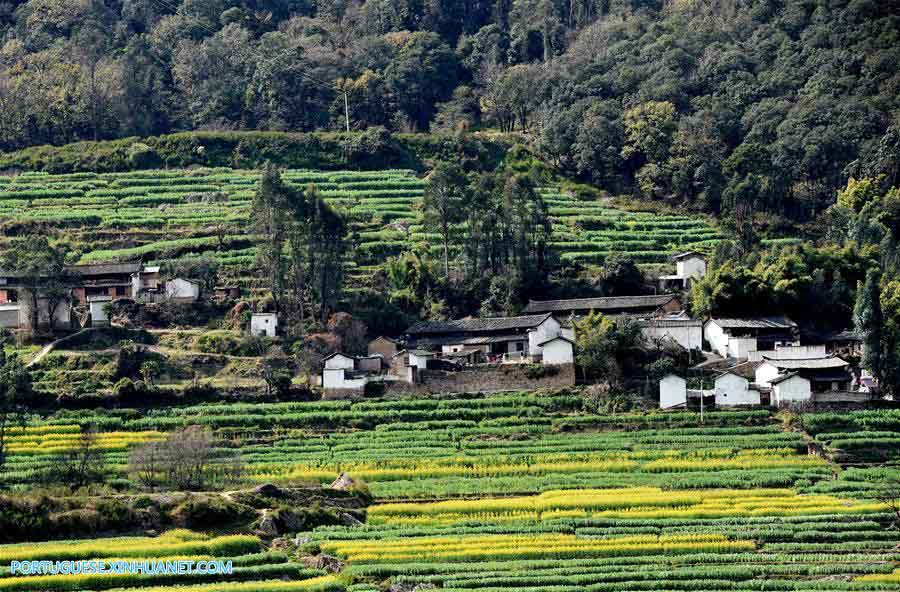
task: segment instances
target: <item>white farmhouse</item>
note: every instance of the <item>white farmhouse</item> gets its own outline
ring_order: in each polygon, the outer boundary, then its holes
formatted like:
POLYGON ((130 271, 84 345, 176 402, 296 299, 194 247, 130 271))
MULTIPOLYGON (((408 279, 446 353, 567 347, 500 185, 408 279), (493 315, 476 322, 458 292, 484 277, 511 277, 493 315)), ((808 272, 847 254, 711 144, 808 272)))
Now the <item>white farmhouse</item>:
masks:
POLYGON ((759 405, 761 402, 760 391, 750 388, 750 384, 748 379, 732 372, 726 372, 716 378, 714 385, 715 402, 717 406, 728 406, 759 405))
POLYGON ((811 383, 808 379, 801 376, 797 373, 782 374, 771 380, 772 393, 771 391, 771 404, 774 406, 780 406, 788 404, 806 402, 812 399, 811 383))
POLYGON ((755 383, 765 387, 774 385, 775 381, 789 374, 798 374, 809 382, 812 392, 846 391, 850 389, 851 377, 847 369, 850 364, 840 358, 834 356, 807 358, 794 358, 782 359, 777 356, 779 352, 765 352, 763 356, 763 361, 755 371, 755 383))
POLYGON ((253 313, 251 317, 250 332, 251 336, 260 336, 275 337, 277 332, 278 320, 276 313, 253 313))
MULTIPOLYGON (((509 363, 542 361, 544 344, 550 344, 552 348, 551 359, 559 359, 568 346, 553 341, 557 336, 572 341, 571 331, 564 329, 559 322, 550 312, 542 314, 521 316, 441 321, 423 321, 407 329, 405 341, 411 353, 415 350, 438 351, 447 354, 478 350, 491 360, 509 363)), ((411 359, 409 365, 414 365, 411 359)))
POLYGON ((791 343, 794 339, 794 334, 797 329, 797 324, 785 317, 760 317, 756 318, 715 318, 708 320, 704 326, 704 339, 708 342, 711 349, 723 357, 731 357, 739 359, 747 359, 753 351, 773 349, 776 344, 791 343))
POLYGON ((676 264, 676 273, 673 275, 664 275, 659 277, 659 281, 661 289, 680 289, 685 290, 689 288, 693 282, 703 278, 707 272, 707 265, 705 257, 701 254, 696 252, 691 251, 678 254, 672 258, 676 264))

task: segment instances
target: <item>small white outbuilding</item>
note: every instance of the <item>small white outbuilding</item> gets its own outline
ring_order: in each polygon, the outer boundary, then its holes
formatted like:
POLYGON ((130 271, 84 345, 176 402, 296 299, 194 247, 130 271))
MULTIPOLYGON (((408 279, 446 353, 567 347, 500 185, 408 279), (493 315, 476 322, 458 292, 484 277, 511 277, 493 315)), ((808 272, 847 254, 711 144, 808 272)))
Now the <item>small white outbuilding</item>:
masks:
POLYGON ((772 406, 780 406, 790 404, 808 402, 812 397, 810 380, 795 373, 781 375, 771 380, 772 390, 772 406))
POLYGON ((541 363, 545 365, 551 365, 572 364, 574 361, 574 342, 570 339, 561 335, 558 335, 550 339, 539 344, 542 351, 541 363))
POLYGON ((276 313, 253 313, 251 317, 250 332, 251 336, 258 336, 275 337, 277 333, 278 319, 276 313))
POLYGON ((674 374, 668 374, 661 379, 659 384, 660 394, 660 409, 666 409, 671 408, 686 404, 687 398, 686 380, 683 378, 674 374))
POLYGON ((167 299, 185 302, 194 302, 198 300, 200 296, 200 285, 197 281, 181 278, 174 278, 167 281, 165 285, 165 290, 167 299))

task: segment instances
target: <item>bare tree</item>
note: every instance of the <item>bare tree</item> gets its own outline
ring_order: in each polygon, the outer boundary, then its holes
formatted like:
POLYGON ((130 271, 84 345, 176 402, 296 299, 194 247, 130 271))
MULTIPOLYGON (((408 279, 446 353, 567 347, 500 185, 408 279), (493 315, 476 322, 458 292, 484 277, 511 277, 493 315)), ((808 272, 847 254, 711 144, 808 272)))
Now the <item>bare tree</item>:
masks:
POLYGON ((57 480, 64 481, 74 490, 103 479, 104 471, 104 461, 103 454, 98 445, 96 425, 87 425, 82 427, 79 439, 75 447, 67 453, 57 469, 57 480))
POLYGON ((190 491, 194 491, 220 487, 237 482, 241 476, 243 467, 239 452, 223 446, 224 442, 218 438, 207 428, 194 425, 173 432, 163 441, 145 444, 132 450, 129 460, 129 468, 132 475, 144 485, 151 488, 160 487, 190 491))

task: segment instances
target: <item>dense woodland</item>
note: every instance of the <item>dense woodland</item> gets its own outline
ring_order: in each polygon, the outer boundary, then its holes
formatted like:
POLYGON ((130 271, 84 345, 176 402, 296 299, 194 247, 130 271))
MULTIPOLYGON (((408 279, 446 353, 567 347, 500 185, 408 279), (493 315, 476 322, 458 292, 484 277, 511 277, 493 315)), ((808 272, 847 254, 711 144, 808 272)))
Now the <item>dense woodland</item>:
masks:
POLYGON ((0 3, 0 148, 204 129, 316 130, 345 128, 345 92, 351 129, 381 126, 397 131, 493 128, 526 133, 558 169, 606 188, 745 217, 764 212, 807 221, 827 207, 850 174, 896 176, 900 126, 896 112, 900 86, 900 3, 893 1, 841 0, 532 0, 416 2, 411 0, 239 1, 232 0, 8 1, 0 3))

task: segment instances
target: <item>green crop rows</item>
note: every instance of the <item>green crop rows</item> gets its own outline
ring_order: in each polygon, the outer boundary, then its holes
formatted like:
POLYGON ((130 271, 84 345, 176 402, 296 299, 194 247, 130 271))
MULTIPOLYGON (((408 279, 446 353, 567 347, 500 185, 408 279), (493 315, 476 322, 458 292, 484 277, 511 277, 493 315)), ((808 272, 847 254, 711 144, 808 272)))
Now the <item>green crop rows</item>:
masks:
MULTIPOLYGON (((258 171, 223 169, 195 169, 170 171, 139 171, 124 173, 54 175, 45 173, 25 173, 0 179, 0 223, 9 235, 39 222, 63 230, 72 239, 84 263, 141 259, 147 262, 160 262, 203 253, 215 257, 239 278, 254 259, 254 239, 249 231, 250 206, 259 176, 258 171)), ((339 209, 350 219, 358 251, 349 263, 351 274, 361 277, 386 258, 425 242, 436 253, 440 250, 438 237, 423 226, 419 205, 426 182, 407 170, 329 172, 290 170, 283 175, 288 182, 300 187, 315 183, 327 201, 339 209)), ((691 249, 708 251, 722 236, 702 217, 626 212, 597 201, 583 201, 550 187, 541 189, 555 227, 551 244, 563 260, 600 263, 611 253, 623 253, 644 264, 661 263, 675 252, 691 249)))
MULTIPOLYGON (((3 480, 13 490, 28 487, 79 440, 79 425, 89 421, 100 429, 97 441, 120 486, 127 486, 127 450, 187 424, 206 425, 223 439, 223 446, 241 447, 246 483, 327 484, 342 472, 366 483, 375 499, 363 526, 326 526, 301 534, 303 553, 326 553, 344 562, 340 573, 326 577, 273 554, 243 562, 247 569, 222 583, 178 582, 198 591, 326 589, 374 592, 391 586, 425 584, 447 590, 604 591, 673 590, 897 590, 900 532, 888 527, 897 517, 883 499, 895 469, 880 467, 842 469, 822 456, 810 454, 804 433, 784 430, 768 410, 712 412, 702 418, 691 412, 612 414, 587 413, 578 394, 564 392, 541 395, 522 393, 478 398, 427 398, 395 400, 212 404, 140 411, 128 409, 63 412, 11 429, 9 470, 3 480)), ((856 429, 874 447, 900 430, 900 416, 894 411, 804 415, 805 427, 826 446, 849 439, 856 429)), ((178 554, 257 557, 259 545, 246 536, 217 552, 218 539, 197 541, 197 548, 172 547, 178 554)), ((108 579, 59 582, 39 589, 100 590, 114 587, 108 579)), ((150 592, 173 582, 135 579, 114 582, 118 588, 150 592)), ((107 557, 137 556, 143 552, 116 549, 122 538, 97 540, 107 557)), ((0 571, 0 589, 25 589, 0 571)), ((64 546, 38 548, 27 552, 73 554, 64 546)), ((21 552, 22 547, 0 546, 0 555, 21 552)), ((159 556, 166 548, 155 544, 148 556, 159 556)), ((127 541, 142 550, 145 539, 127 541)), ((103 556, 92 546, 83 553, 103 556)))

